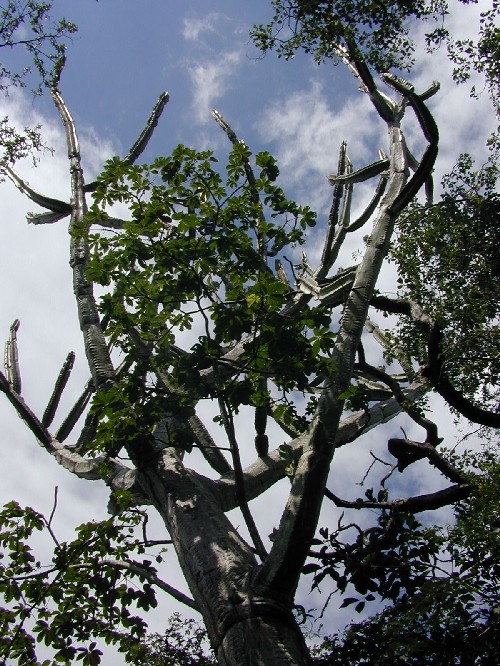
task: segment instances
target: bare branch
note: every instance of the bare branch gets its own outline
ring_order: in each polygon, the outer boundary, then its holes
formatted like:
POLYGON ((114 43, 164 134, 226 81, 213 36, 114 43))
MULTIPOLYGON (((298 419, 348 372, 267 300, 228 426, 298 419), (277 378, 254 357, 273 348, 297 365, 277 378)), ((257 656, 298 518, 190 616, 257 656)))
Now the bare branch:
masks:
POLYGON ((24 400, 14 389, 3 373, 0 372, 0 389, 7 397, 16 410, 18 414, 38 440, 49 452, 53 453, 56 448, 56 444, 51 435, 27 405, 24 400))
POLYGON ((72 209, 70 204, 44 195, 31 188, 28 183, 21 178, 12 168, 4 164, 2 168, 10 179, 18 189, 35 203, 55 213, 60 213, 62 218, 63 217, 70 214, 72 209))
POLYGON ((65 441, 74 428, 77 422, 82 415, 87 405, 94 390, 93 382, 89 381, 81 395, 56 433, 56 439, 61 443, 65 441))
POLYGON ((20 325, 20 321, 16 319, 11 326, 9 338, 5 346, 4 362, 7 380, 15 393, 20 394, 21 392, 21 378, 19 365, 17 341, 17 331, 20 325))
POLYGON ((230 444, 234 470, 235 490, 236 496, 238 500, 238 504, 243 516, 257 553, 262 561, 268 556, 250 510, 248 504, 245 486, 245 481, 241 464, 238 445, 234 428, 234 423, 231 412, 223 399, 219 397, 219 403, 223 422, 230 444))
POLYGON ((52 224, 64 218, 70 214, 70 211, 66 212, 58 213, 55 212, 47 213, 27 213, 27 220, 29 224, 40 225, 48 224, 52 224))
MULTIPOLYGON (((147 122, 145 127, 123 161, 129 165, 133 165, 146 147, 156 127, 165 107, 169 100, 169 96, 168 92, 162 92, 147 122)), ((94 181, 84 186, 84 192, 95 192, 98 182, 94 181)))
POLYGON ((333 175, 328 176, 329 183, 333 185, 340 182, 344 184, 351 184, 363 182, 385 171, 389 168, 390 162, 388 158, 384 158, 362 168, 350 173, 338 175, 337 176, 333 175))
POLYGON ((58 376, 51 396, 42 418, 42 424, 47 428, 51 425, 61 398, 63 392, 69 378, 75 359, 75 352, 70 352, 67 357, 58 376))
POLYGON ((467 483, 467 477, 459 470, 442 457, 430 442, 420 443, 405 439, 389 439, 388 444, 389 451, 398 461, 398 468, 401 472, 409 465, 418 460, 425 458, 440 471, 451 481, 462 485, 467 483))
MULTIPOLYGON (((106 566, 127 571, 146 580, 171 596, 178 601, 195 610, 200 611, 195 601, 161 579, 152 571, 140 565, 139 563, 131 561, 125 561, 109 558, 98 562, 98 566, 106 566)), ((95 566, 93 565, 82 565, 84 566, 95 566)), ((74 565, 80 568, 80 565, 74 565)))
MULTIPOLYGON (((338 252, 339 241, 338 236, 341 231, 336 230, 339 220, 340 203, 344 193, 344 186, 341 181, 334 183, 334 187, 331 207, 328 220, 328 225, 325 237, 320 266, 316 272, 311 274, 317 279, 325 278, 336 259, 338 252)), ((347 145, 344 140, 340 147, 337 171, 337 175, 340 176, 350 172, 350 161, 347 155, 347 145)), ((345 227, 339 227, 340 230, 345 231, 345 227)))
POLYGON ((195 414, 189 418, 188 423, 195 440, 199 447, 205 459, 215 471, 222 475, 231 471, 231 466, 217 446, 215 442, 199 417, 195 414))
POLYGON ((69 230, 71 238, 70 263, 73 270, 73 286, 78 308, 81 330, 83 334, 86 354, 92 376, 97 390, 110 385, 113 381, 115 374, 102 329, 93 292, 93 284, 87 280, 85 273, 86 266, 89 259, 89 247, 84 233, 85 225, 84 217, 87 211, 84 189, 84 182, 78 140, 73 120, 58 90, 54 87, 51 92, 65 129, 70 166, 71 186, 71 217, 69 230))
POLYGON ((147 122, 145 127, 132 147, 124 160, 128 164, 134 164, 135 162, 145 149, 156 127, 165 107, 169 100, 169 96, 168 92, 164 91, 160 95, 147 122))
POLYGON ((426 430, 427 434, 427 442, 435 447, 440 443, 436 424, 422 415, 420 411, 413 404, 406 401, 402 388, 396 380, 384 371, 368 364, 358 364, 359 369, 369 374, 373 377, 386 384, 390 389, 402 407, 415 422, 426 430))
POLYGON ((349 233, 353 232, 361 228, 370 218, 377 208, 385 191, 387 183, 387 177, 383 176, 379 180, 374 196, 362 214, 352 223, 348 226, 347 231, 349 233))

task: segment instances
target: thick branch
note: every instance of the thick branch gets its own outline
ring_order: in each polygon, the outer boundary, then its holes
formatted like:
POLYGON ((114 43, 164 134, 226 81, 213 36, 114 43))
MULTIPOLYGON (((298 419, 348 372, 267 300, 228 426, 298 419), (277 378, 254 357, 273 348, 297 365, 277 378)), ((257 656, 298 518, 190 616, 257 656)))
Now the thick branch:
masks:
POLYGON ((469 484, 461 483, 436 492, 412 497, 393 500, 389 502, 374 502, 360 500, 350 501, 339 498, 328 490, 325 491, 325 495, 339 507, 345 508, 356 509, 372 508, 390 510, 395 513, 407 512, 412 513, 435 510, 454 504, 468 497, 473 490, 473 486, 469 484))
POLYGON ((73 287, 77 302, 81 330, 83 334, 87 359, 95 386, 97 390, 110 385, 114 379, 115 374, 106 343, 93 293, 93 284, 87 280, 85 273, 86 266, 89 259, 89 250, 85 230, 86 223, 84 219, 87 209, 85 198, 83 172, 81 164, 78 140, 73 120, 58 90, 52 89, 52 96, 59 113, 65 129, 70 166, 71 186, 71 216, 69 230, 71 238, 70 263, 73 270, 73 287))
POLYGON ((377 308, 390 313, 406 315, 411 318, 417 327, 426 335, 428 343, 428 364, 422 371, 422 375, 429 380, 435 389, 445 400, 449 405, 471 421, 489 427, 500 428, 500 414, 481 409, 454 387, 444 371, 445 357, 442 347, 442 338, 439 326, 423 309, 418 303, 401 299, 392 299, 380 296, 372 297, 371 304, 377 308))

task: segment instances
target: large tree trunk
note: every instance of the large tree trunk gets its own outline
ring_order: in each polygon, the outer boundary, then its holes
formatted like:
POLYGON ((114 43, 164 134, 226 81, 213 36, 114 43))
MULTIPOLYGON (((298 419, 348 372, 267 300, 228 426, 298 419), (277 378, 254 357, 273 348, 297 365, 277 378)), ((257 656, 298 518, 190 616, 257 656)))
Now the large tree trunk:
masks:
POLYGON ((162 451, 162 459, 143 469, 140 484, 164 520, 173 542, 184 574, 192 594, 203 617, 211 643, 221 665, 233 666, 280 665, 301 665, 309 663, 308 651, 302 634, 292 613, 293 597, 279 599, 259 594, 256 589, 256 575, 260 567, 252 550, 236 531, 202 478, 185 468, 172 449, 162 451))

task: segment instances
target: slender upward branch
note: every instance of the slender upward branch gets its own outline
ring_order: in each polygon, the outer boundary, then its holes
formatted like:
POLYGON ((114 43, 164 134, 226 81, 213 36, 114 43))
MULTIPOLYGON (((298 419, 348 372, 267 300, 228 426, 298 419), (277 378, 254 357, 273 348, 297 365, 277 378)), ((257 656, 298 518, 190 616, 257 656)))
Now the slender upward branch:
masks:
POLYGON ((73 288, 76 297, 81 330, 83 334, 86 355, 96 390, 109 386, 113 382, 115 374, 101 325, 93 292, 93 284, 86 279, 85 271, 89 258, 89 249, 86 237, 87 233, 87 224, 85 220, 87 209, 85 198, 83 171, 81 165, 80 153, 78 140, 73 120, 58 90, 54 88, 51 93, 64 125, 66 136, 71 179, 71 214, 69 232, 71 237, 70 264, 73 270, 73 288))

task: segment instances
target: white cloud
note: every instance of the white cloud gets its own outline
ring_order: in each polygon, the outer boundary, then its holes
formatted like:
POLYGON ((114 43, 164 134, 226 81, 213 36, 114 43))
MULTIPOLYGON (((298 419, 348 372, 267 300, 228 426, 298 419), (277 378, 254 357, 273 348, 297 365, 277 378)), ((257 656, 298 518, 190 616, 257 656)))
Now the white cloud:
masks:
POLYGON ((228 51, 220 54, 217 58, 201 63, 189 65, 188 70, 193 88, 193 107, 196 120, 201 124, 205 124, 211 121, 210 113, 216 100, 223 96, 231 85, 231 80, 234 76, 242 57, 241 51, 228 51))
POLYGON ((198 41, 200 37, 203 33, 216 33, 216 25, 220 22, 222 15, 217 12, 212 12, 205 16, 201 17, 192 17, 183 19, 183 28, 181 33, 184 38, 189 41, 198 41))

